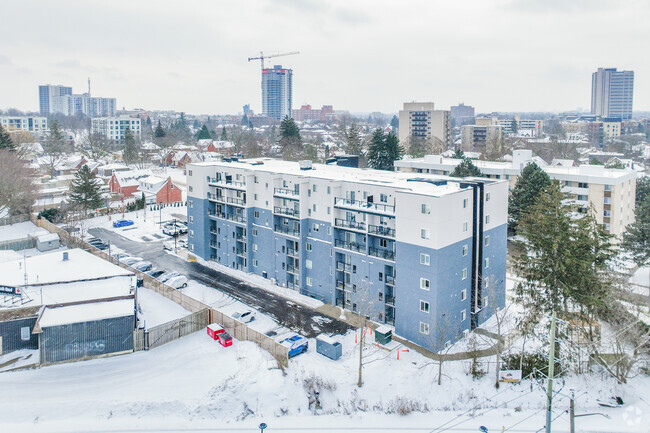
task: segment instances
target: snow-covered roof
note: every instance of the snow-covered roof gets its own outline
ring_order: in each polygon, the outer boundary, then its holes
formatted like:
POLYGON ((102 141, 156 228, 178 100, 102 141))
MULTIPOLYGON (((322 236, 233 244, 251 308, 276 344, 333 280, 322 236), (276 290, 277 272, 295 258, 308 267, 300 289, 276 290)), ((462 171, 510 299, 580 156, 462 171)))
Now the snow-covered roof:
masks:
POLYGON ((16 241, 30 237, 36 237, 50 233, 46 230, 39 227, 30 221, 27 221, 10 225, 0 226, 0 242, 16 241))
POLYGON ((22 257, 18 252, 11 250, 0 250, 0 263, 13 260, 21 259, 22 257))
POLYGON ((38 240, 39 242, 43 242, 58 241, 59 239, 59 235, 56 233, 48 233, 50 234, 45 234, 38 236, 38 240))
POLYGON ((552 166, 572 167, 576 165, 574 160, 570 159, 562 159, 554 158, 551 163, 552 166))
POLYGON ((46 306, 38 321, 37 326, 43 328, 75 323, 81 323, 91 321, 95 321, 112 318, 134 316, 134 298, 105 301, 98 301, 79 303, 81 304, 58 306, 46 306))
POLYGON ((131 171, 115 172, 114 175, 119 184, 122 188, 130 186, 139 186, 141 180, 152 175, 151 171, 147 169, 143 170, 135 170, 131 171))
POLYGON ((131 276, 133 273, 81 249, 73 249, 62 252, 56 251, 27 258, 8 261, 0 264, 0 284, 15 287, 22 287, 25 283, 25 273, 27 277, 27 285, 31 286, 103 279, 119 276, 131 276), (64 254, 68 256, 67 260, 62 259, 64 254))

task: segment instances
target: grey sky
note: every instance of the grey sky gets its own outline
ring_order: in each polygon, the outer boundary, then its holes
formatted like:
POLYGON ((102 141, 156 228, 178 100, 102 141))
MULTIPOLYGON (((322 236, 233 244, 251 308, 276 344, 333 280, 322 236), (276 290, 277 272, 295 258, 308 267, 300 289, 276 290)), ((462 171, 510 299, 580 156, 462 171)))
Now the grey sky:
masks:
POLYGON ((261 112, 259 61, 247 63, 247 58, 265 52, 301 51, 297 55, 269 60, 294 69, 294 108, 306 102, 314 106, 331 103, 338 110, 395 112, 405 100, 434 101, 440 109, 463 101, 482 111, 520 111, 589 109, 591 73, 601 66, 635 71, 635 110, 650 110, 650 59, 646 54, 650 28, 645 21, 650 14, 650 2, 637 0, 613 1, 589 0, 392 0, 265 0, 255 1, 233 0, 110 0, 3 0, 0 11, 0 108, 38 109, 38 84, 69 84, 78 94, 85 90, 90 76, 94 96, 116 97, 120 108, 174 109, 191 113, 238 113, 245 102, 261 112))

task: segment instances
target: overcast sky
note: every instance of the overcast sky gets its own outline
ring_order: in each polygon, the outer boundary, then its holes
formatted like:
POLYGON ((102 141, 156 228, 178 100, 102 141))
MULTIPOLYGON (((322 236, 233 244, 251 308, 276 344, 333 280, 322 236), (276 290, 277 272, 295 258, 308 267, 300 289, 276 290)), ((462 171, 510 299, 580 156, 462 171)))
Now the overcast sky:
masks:
POLYGON ((480 111, 563 111, 590 107, 591 73, 601 66, 635 71, 634 110, 650 110, 650 58, 648 54, 650 3, 646 0, 605 1, 601 0, 295 0, 146 0, 1 0, 0 11, 0 108, 38 110, 38 84, 72 85, 74 93, 86 92, 88 76, 92 81, 93 96, 116 97, 119 108, 173 109, 190 113, 239 113, 247 102, 256 112, 261 111, 260 64, 246 59, 263 51, 267 54, 300 50, 300 54, 269 60, 269 64, 281 64, 294 70, 294 108, 306 103, 319 107, 324 104, 356 112, 396 112, 404 101, 432 101, 441 109, 462 101, 480 111))

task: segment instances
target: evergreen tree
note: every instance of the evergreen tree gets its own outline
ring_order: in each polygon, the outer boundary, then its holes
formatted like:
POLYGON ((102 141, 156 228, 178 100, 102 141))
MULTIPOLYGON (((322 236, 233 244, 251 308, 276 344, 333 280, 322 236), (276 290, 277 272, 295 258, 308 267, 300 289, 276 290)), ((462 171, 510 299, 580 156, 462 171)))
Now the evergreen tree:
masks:
POLYGON ((228 139, 227 136, 227 134, 225 126, 223 126, 222 129, 221 133, 220 140, 225 141, 228 139))
POLYGON ((207 126, 204 124, 200 130, 197 138, 198 140, 205 139, 210 139, 212 138, 209 131, 208 130, 207 126))
POLYGON ((54 175, 54 168, 64 152, 65 143, 65 139, 57 120, 55 120, 50 124, 48 136, 42 145, 43 149, 43 153, 46 157, 50 169, 51 175, 54 175))
POLYGON ((285 116, 280 125, 280 138, 279 143, 281 148, 282 156, 285 160, 298 160, 303 156, 304 150, 299 128, 293 119, 287 116, 285 116))
POLYGON ((132 164, 138 162, 140 154, 140 150, 137 144, 132 132, 130 128, 126 128, 125 131, 123 158, 124 162, 128 164, 132 164))
POLYGON ((83 165, 81 169, 76 172, 74 178, 71 183, 69 194, 69 198, 70 202, 77 205, 82 209, 86 211, 98 208, 102 206, 103 202, 100 191, 100 181, 96 178, 95 174, 91 172, 87 165, 83 165))
POLYGON ((162 138, 166 136, 166 133, 164 129, 161 124, 160 120, 158 120, 158 122, 154 132, 154 136, 157 138, 162 138))
POLYGON ((372 168, 382 170, 394 170, 394 161, 401 159, 404 154, 404 150, 399 144, 399 140, 396 135, 392 132, 385 134, 380 127, 373 132, 370 142, 367 155, 368 165, 372 168))
POLYGON ((152 124, 151 120, 149 116, 147 116, 146 124, 149 126, 153 125, 152 124))
POLYGON ((635 222, 627 226, 627 230, 623 238, 621 248, 630 254, 633 260, 637 265, 642 266, 650 264, 650 196, 644 196, 643 202, 637 204, 635 211, 635 222))
POLYGON ((348 128, 344 129, 344 138, 345 140, 344 149, 347 155, 357 155, 361 156, 363 152, 362 142, 360 132, 360 128, 356 123, 352 123, 348 128))
POLYGON ((484 174, 472 163, 471 158, 463 157, 461 163, 455 167, 449 176, 455 177, 459 177, 463 178, 468 177, 484 177, 484 174))
POLYGON ((518 131, 518 123, 514 117, 511 123, 511 127, 512 133, 515 133, 515 135, 518 131))
POLYGON ((390 124, 394 132, 395 131, 399 128, 399 120, 397 116, 395 115, 394 115, 391 120, 390 124))
POLYGON ((16 147, 11 138, 8 132, 4 130, 2 126, 0 126, 0 149, 5 149, 13 151, 17 150, 16 149, 16 147))
POLYGON ((601 307, 608 295, 607 281, 604 277, 608 271, 608 262, 613 256, 611 238, 595 220, 591 211, 576 218, 569 203, 567 194, 562 192, 559 182, 554 180, 541 194, 520 220, 517 232, 526 239, 521 244, 522 252, 515 257, 514 262, 517 275, 524 280, 517 288, 518 297, 523 304, 538 311, 563 313, 567 311, 572 304, 591 311, 601 307))
POLYGON ((464 152, 461 150, 463 149, 457 148, 454 153, 453 158, 458 159, 464 159, 465 157, 464 152))
POLYGON ((641 205, 645 200, 646 197, 650 196, 650 177, 645 176, 637 178, 636 187, 635 202, 637 207, 641 205))
POLYGON ((508 208, 509 218, 508 224, 511 229, 515 230, 520 219, 523 215, 535 202, 542 191, 550 185, 551 181, 547 173, 542 170, 536 163, 529 163, 522 171, 510 195, 508 208))

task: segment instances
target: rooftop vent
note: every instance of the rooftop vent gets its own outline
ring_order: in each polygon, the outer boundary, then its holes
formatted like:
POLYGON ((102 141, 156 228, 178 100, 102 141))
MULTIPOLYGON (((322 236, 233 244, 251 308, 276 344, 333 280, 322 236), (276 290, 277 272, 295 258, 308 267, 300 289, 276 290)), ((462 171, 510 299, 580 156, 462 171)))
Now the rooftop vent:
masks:
POLYGON ((300 170, 311 170, 312 168, 312 161, 310 160, 300 160, 299 163, 300 170))
POLYGON ((69 257, 68 252, 63 252, 63 261, 68 261, 69 257))

